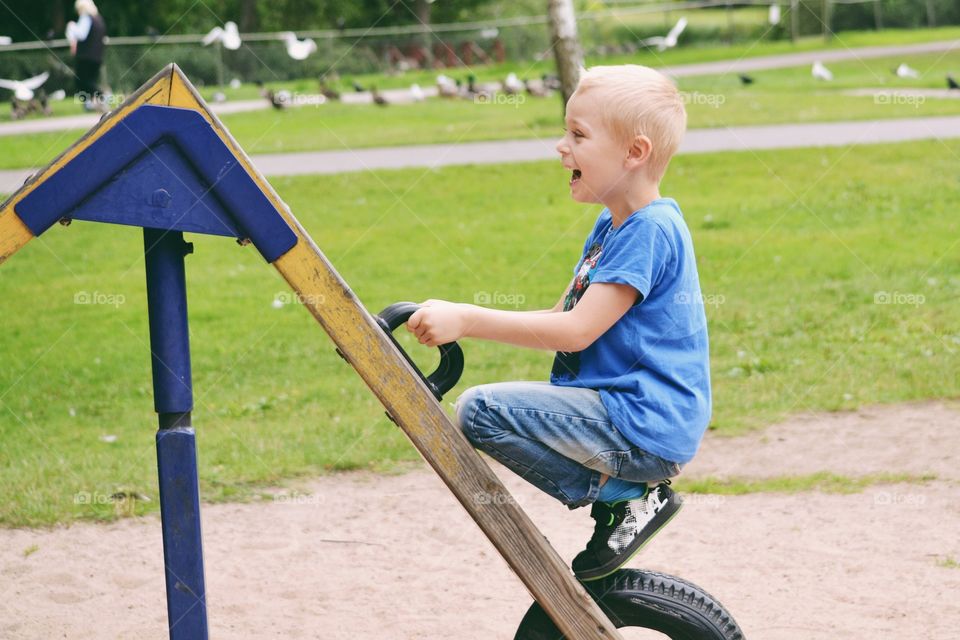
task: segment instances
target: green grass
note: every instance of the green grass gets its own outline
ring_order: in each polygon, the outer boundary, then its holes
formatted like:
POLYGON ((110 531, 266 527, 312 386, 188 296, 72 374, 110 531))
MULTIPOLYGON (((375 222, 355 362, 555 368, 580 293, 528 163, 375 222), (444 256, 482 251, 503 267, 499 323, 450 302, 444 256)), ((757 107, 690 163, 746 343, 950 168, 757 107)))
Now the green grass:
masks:
MULTIPOLYGON (((960 141, 816 150, 681 156, 672 165, 662 191, 679 199, 695 238, 710 327, 714 415, 711 427, 722 434, 741 433, 796 412, 852 410, 861 405, 960 396, 960 261, 957 250, 960 200, 955 173, 960 141)), ((0 524, 40 525, 79 519, 108 519, 157 509, 150 367, 140 232, 132 228, 76 222, 68 228, 56 226, 0 267, 0 348, 5 364, 0 373, 0 485, 5 488, 0 524), (118 492, 143 494, 152 499, 118 506, 109 497, 118 492), (99 299, 103 304, 76 304, 77 293, 99 299)), ((393 469, 419 457, 308 313, 294 303, 273 309, 274 298, 288 296, 284 281, 251 249, 224 239, 192 236, 197 251, 187 259, 197 427, 203 497, 212 501, 244 499, 286 479, 342 469, 393 469)), ((485 291, 523 297, 519 309, 549 308, 563 291, 599 208, 569 201, 564 170, 552 162, 275 179, 273 184, 368 309, 375 313, 394 301, 433 298, 472 302, 485 291)), ((464 341, 467 368, 460 384, 444 398, 446 408, 467 386, 508 379, 546 379, 553 354, 481 341, 464 341)), ((397 334, 424 370, 436 362, 435 351, 419 348, 402 329, 397 334)))
MULTIPOLYGON (((628 55, 588 56, 585 61, 586 65, 631 63, 657 67, 723 60, 729 60, 819 50, 843 50, 856 47, 921 43, 960 38, 960 27, 943 27, 934 29, 839 32, 831 42, 826 42, 820 37, 804 37, 794 44, 787 40, 775 41, 761 41, 730 45, 707 43, 696 45, 682 45, 668 51, 643 50, 628 55)), ((442 72, 452 76, 464 78, 471 72, 482 82, 500 81, 511 71, 522 77, 538 77, 544 73, 555 73, 555 66, 551 57, 541 61, 515 61, 498 64, 474 64, 467 68, 448 69, 442 72)), ((413 83, 432 87, 438 72, 431 70, 416 70, 397 75, 375 74, 344 75, 335 87, 350 92, 353 79, 365 86, 375 85, 382 89, 408 87, 413 83)), ((297 91, 316 91, 317 86, 313 79, 290 82, 266 82, 269 87, 297 91)), ((228 99, 251 99, 258 96, 258 89, 250 83, 238 89, 225 88, 224 92, 228 99)), ((201 92, 208 99, 218 88, 208 87, 201 92)), ((681 16, 679 12, 673 16, 674 21, 681 16)))
POLYGON ((960 563, 956 559, 951 556, 947 556, 937 561, 937 565, 943 568, 952 569, 956 569, 960 568, 960 563))
MULTIPOLYGON (((224 116, 223 121, 248 153, 269 153, 540 137, 551 140, 561 132, 559 98, 539 99, 524 97, 520 104, 475 104, 469 101, 428 100, 425 104, 396 105, 383 109, 370 105, 345 105, 337 103, 280 111, 268 110, 224 116)), ((878 103, 873 97, 845 95, 844 91, 855 88, 924 88, 945 86, 944 76, 950 71, 960 74, 956 55, 931 54, 830 64, 837 77, 834 83, 814 82, 807 66, 752 73, 757 83, 743 88, 734 74, 679 79, 680 88, 688 94, 689 127, 694 128, 761 124, 952 115, 960 113, 960 100, 927 98, 921 104, 911 100, 878 103), (897 79, 890 71, 904 60, 923 74, 918 80, 897 79)), ((0 169, 43 166, 82 135, 83 130, 0 137, 0 169)), ((861 44, 874 41, 865 36, 893 36, 882 32, 878 34, 842 34, 843 43, 861 44)), ((426 85, 433 83, 434 73, 419 76, 413 73, 396 80, 404 87, 417 80, 426 85)), ((284 85, 297 93, 316 93, 318 87, 310 80, 284 85)), ((700 59, 710 59, 712 50, 681 49, 663 54, 690 56, 699 51, 700 59)), ((718 48, 728 58, 751 53, 752 49, 718 48)), ((937 30, 940 39, 950 34, 960 35, 960 30, 937 30)), ((248 87, 238 90, 235 97, 251 98, 248 87)), ((766 49, 783 43, 761 43, 756 47, 766 49)), ((501 78, 506 66, 488 79, 501 78)), ((920 37, 930 31, 908 32, 920 37)), ((672 65, 678 60, 663 58, 672 65)))
POLYGON ((812 474, 795 476, 783 476, 756 479, 750 478, 709 478, 693 480, 681 480, 676 483, 678 492, 717 495, 742 495, 754 493, 784 493, 788 494, 811 491, 845 494, 858 493, 869 487, 884 484, 929 482, 937 478, 933 475, 917 475, 893 473, 871 474, 853 477, 826 472, 820 472, 812 474))

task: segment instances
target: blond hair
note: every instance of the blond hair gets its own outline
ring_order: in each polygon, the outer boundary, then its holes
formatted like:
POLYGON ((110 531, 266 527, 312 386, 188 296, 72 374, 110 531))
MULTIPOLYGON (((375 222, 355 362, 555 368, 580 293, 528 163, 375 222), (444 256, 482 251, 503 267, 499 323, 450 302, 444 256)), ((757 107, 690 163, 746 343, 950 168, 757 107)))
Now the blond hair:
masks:
POLYGON ((78 15, 88 14, 92 16, 98 15, 98 10, 93 0, 76 0, 74 7, 78 15))
POLYGON ((672 81, 660 72, 642 65, 625 64, 612 66, 595 66, 580 70, 580 79, 574 95, 594 91, 601 94, 598 117, 612 132, 615 138, 631 144, 637 135, 646 135, 651 141, 652 147, 649 168, 651 174, 657 181, 662 178, 671 159, 679 147, 686 129, 687 117, 682 96, 672 81))

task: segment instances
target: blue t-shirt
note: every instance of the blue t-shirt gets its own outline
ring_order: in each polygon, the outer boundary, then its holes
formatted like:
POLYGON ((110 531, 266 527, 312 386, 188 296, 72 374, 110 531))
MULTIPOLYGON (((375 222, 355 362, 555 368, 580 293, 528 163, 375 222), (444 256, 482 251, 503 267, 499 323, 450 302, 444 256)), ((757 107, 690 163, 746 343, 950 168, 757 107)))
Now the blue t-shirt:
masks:
POLYGON ((583 256, 574 270, 575 282, 564 302, 564 312, 572 309, 591 283, 623 283, 639 291, 637 301, 615 324, 586 349, 574 353, 557 352, 549 381, 553 384, 597 389, 612 421, 626 439, 646 451, 680 464, 688 462, 695 454, 712 414, 707 327, 691 236, 676 201, 662 197, 631 214, 618 228, 613 228, 610 210, 604 208, 585 244, 583 256))

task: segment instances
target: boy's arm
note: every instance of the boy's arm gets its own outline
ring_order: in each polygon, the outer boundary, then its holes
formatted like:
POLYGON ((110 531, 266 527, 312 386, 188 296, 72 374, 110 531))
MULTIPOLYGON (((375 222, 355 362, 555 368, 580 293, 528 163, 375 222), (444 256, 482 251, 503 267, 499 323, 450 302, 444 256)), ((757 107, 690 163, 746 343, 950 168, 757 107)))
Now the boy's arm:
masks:
POLYGON ((575 352, 585 349, 612 326, 637 301, 638 291, 627 284, 611 283, 593 283, 586 290, 574 308, 567 312, 553 313, 528 313, 489 309, 473 305, 463 305, 464 323, 463 336, 497 341, 523 347, 553 351, 575 352))

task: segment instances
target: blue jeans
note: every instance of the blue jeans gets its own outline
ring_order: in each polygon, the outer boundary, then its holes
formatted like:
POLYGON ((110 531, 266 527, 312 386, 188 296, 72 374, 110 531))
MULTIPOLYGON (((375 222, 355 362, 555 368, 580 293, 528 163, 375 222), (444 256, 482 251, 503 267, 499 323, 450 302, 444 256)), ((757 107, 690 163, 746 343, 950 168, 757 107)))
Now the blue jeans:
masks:
POLYGON ((601 474, 634 482, 658 482, 678 474, 682 466, 647 452, 629 442, 611 422, 597 391, 592 389, 560 386, 541 381, 522 381, 486 384, 468 388, 456 401, 457 418, 463 432, 471 443, 571 509, 591 504, 598 498, 601 474))

